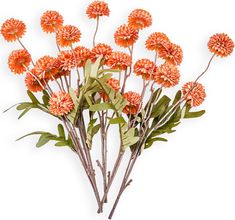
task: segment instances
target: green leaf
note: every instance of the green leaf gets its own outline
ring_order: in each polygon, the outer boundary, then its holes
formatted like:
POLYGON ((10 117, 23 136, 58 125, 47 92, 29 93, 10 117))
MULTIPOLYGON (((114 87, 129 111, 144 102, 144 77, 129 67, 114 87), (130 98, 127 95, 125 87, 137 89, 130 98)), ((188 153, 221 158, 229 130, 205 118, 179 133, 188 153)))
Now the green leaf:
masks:
POLYGON ((59 124, 57 128, 58 128, 58 132, 60 137, 65 138, 65 133, 64 128, 62 124, 59 124))
POLYGON ((179 90, 176 94, 173 102, 172 105, 175 105, 181 98, 182 94, 181 90, 179 90))
POLYGON ((157 138, 153 138, 148 140, 149 141, 146 141, 145 145, 145 149, 150 148, 153 144, 154 143, 158 141, 167 142, 168 140, 164 138, 158 137, 157 138))
POLYGON ((39 148, 43 146, 48 143, 51 139, 48 137, 51 137, 47 135, 49 134, 42 134, 39 139, 36 145, 37 148, 39 148))
POLYGON ((113 73, 120 72, 120 70, 116 69, 102 69, 98 71, 98 74, 107 73, 113 73))
POLYGON ((97 78, 98 74, 99 66, 100 68, 100 63, 103 57, 101 56, 99 56, 96 61, 92 66, 91 64, 91 70, 90 77, 93 78, 97 78))
POLYGON ((110 109, 114 108, 113 107, 111 103, 96 103, 98 104, 91 105, 89 108, 89 110, 94 112, 98 111, 102 111, 110 109))
POLYGON ((92 141, 95 134, 97 134, 100 128, 100 124, 97 124, 95 127, 95 124, 97 120, 98 119, 93 119, 89 122, 87 130, 87 141, 86 141, 87 143, 89 148, 91 149, 92 145, 92 141))
POLYGON ((35 96, 31 91, 27 90, 27 93, 32 102, 32 103, 37 104, 39 104, 39 102, 35 96))
POLYGON ((29 110, 30 112, 31 107, 26 108, 19 116, 18 119, 21 119, 29 110))
POLYGON ((112 124, 119 124, 126 123, 125 119, 121 116, 120 117, 112 118, 109 119, 109 123, 112 124))
POLYGON ((157 103, 158 104, 154 105, 151 115, 152 118, 155 118, 161 116, 167 109, 171 100, 168 96, 164 95, 157 103))
POLYGON ((49 104, 50 97, 47 91, 45 90, 43 90, 43 94, 42 98, 44 106, 47 107, 49 104))
POLYGON ((183 119, 184 118, 188 119, 191 118, 196 118, 200 117, 204 114, 205 114, 206 111, 204 110, 192 112, 190 112, 191 108, 192 107, 188 104, 186 104, 184 111, 183 119))
POLYGON ((32 132, 21 137, 16 140, 17 141, 21 140, 29 136, 36 135, 49 134, 51 133, 40 131, 35 131, 37 132, 32 132))
POLYGON ((62 147, 69 146, 69 143, 66 141, 61 141, 59 142, 58 142, 54 145, 57 147, 62 147))
POLYGON ((20 111, 21 110, 23 110, 27 108, 32 106, 32 103, 26 102, 24 103, 22 103, 18 105, 16 109, 20 111))

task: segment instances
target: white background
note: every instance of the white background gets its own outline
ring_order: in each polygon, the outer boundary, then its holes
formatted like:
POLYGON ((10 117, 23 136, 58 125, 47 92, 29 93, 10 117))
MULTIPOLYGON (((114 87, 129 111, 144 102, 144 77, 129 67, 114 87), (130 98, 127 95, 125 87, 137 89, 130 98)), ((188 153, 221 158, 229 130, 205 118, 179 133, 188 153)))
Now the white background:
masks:
MULTIPOLYGON (((206 85, 207 99, 199 109, 206 109, 207 113, 199 119, 185 121, 177 128, 177 132, 168 136, 169 142, 156 144, 144 153, 139 160, 132 176, 134 180, 133 184, 127 190, 122 198, 114 218, 115 220, 134 219, 183 220, 235 220, 235 163, 234 126, 235 62, 235 54, 225 59, 216 58, 208 74, 201 82, 206 85)), ((54 148, 52 144, 40 149, 35 148, 36 137, 29 138, 19 142, 13 141, 18 137, 26 133, 37 130, 55 131, 56 121, 37 111, 33 111, 24 118, 17 121, 17 111, 13 110, 8 113, 0 115, 0 135, 1 139, 0 154, 0 220, 48 220, 81 220, 105 219, 111 206, 107 205, 105 215, 97 216, 94 197, 77 157, 67 149, 54 148)), ((144 41, 149 34, 154 31, 165 32, 172 41, 182 46, 184 53, 184 61, 180 67, 181 75, 181 85, 189 80, 193 80, 205 67, 211 55, 207 48, 208 37, 217 32, 227 32, 235 41, 235 33, 234 22, 235 18, 233 0, 218 1, 214 0, 199 0, 195 1, 181 0, 176 1, 172 0, 108 0, 112 15, 108 18, 101 19, 101 27, 98 37, 98 41, 114 44, 112 35, 117 27, 126 22, 129 12, 136 8, 144 8, 152 13, 154 21, 152 27, 141 33, 136 58, 146 56, 151 58, 152 54, 144 50, 144 41)), ((26 0, 7 0, 0 6, 0 23, 11 17, 22 19, 27 24, 28 30, 23 40, 36 59, 45 54, 55 55, 54 35, 47 35, 41 31, 39 21, 41 14, 46 10, 57 10, 64 16, 66 24, 78 25, 83 34, 81 43, 87 46, 91 46, 91 40, 95 22, 87 19, 85 13, 86 7, 90 1, 86 0, 42 0, 38 1, 26 0)), ((7 57, 11 50, 20 47, 14 43, 8 44, 1 36, 0 41, 0 108, 1 112, 12 104, 26 100, 23 78, 10 73, 7 66, 7 57)), ((138 89, 139 83, 132 81, 129 88, 138 89)), ((118 188, 118 180, 114 185, 112 197, 118 188)), ((114 147, 115 139, 111 139, 110 148, 114 147)), ((174 91, 169 89, 170 95, 174 91)))

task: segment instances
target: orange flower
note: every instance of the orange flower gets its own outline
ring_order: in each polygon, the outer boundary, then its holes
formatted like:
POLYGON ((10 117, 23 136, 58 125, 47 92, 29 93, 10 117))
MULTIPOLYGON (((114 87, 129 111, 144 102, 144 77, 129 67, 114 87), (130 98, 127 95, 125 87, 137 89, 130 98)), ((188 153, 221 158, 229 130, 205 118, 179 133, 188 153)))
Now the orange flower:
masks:
POLYGON ((133 11, 132 11, 128 18, 128 24, 132 27, 136 29, 142 29, 148 27, 152 25, 152 17, 150 13, 142 9, 137 9, 133 11))
POLYGON ((222 33, 220 34, 216 33, 218 34, 213 35, 210 39, 208 43, 208 47, 211 52, 216 54, 217 56, 224 57, 229 56, 233 51, 234 47, 234 43, 230 37, 226 34, 222 33))
MULTIPOLYGON (((116 79, 112 78, 111 78, 106 82, 108 85, 109 86, 116 91, 116 92, 120 90, 120 81, 116 79)), ((105 102, 109 100, 109 99, 108 95, 104 92, 100 92, 100 96, 104 99, 105 102)))
POLYGON ((58 61, 60 64, 60 69, 64 70, 65 71, 69 71, 74 68, 76 67, 76 63, 74 55, 72 51, 68 50, 66 51, 62 51, 58 56, 58 61))
POLYGON ((30 64, 31 60, 31 57, 27 50, 23 49, 19 50, 16 50, 11 53, 8 59, 8 63, 9 67, 13 73, 20 74, 24 73, 27 69, 27 68, 30 64))
POLYGON ((145 45, 148 50, 153 50, 158 51, 163 48, 165 48, 170 44, 170 40, 169 39, 164 33, 156 32, 152 34, 151 34, 146 41, 145 45))
POLYGON ((57 58, 54 63, 53 65, 53 69, 54 67, 55 71, 53 71, 54 76, 53 74, 53 76, 56 80, 57 79, 63 76, 67 76, 71 73, 70 72, 69 70, 63 70, 63 65, 61 64, 61 60, 58 58, 57 58))
POLYGON ((171 44, 166 45, 166 47, 159 50, 159 57, 164 59, 168 62, 174 65, 180 65, 182 63, 183 57, 183 52, 180 46, 171 43, 171 44))
POLYGON ((43 90, 45 86, 45 82, 44 80, 40 80, 35 69, 32 69, 31 71, 26 74, 25 81, 26 87, 32 92, 39 92, 43 90))
POLYGON ((57 31, 57 29, 61 28, 63 24, 63 17, 56 11, 47 11, 42 15, 41 20, 41 26, 44 32, 48 33, 52 33, 57 31))
POLYGON ((58 116, 62 116, 66 115, 74 108, 74 104, 70 95, 68 94, 70 93, 63 92, 59 91, 61 92, 53 93, 52 96, 49 101, 49 111, 54 115, 58 116))
POLYGON ((3 23, 3 24, 1 28, 1 32, 5 40, 9 42, 15 41, 20 38, 25 34, 26 30, 26 26, 22 21, 12 18, 7 20, 3 23))
POLYGON ((91 52, 88 48, 81 46, 79 46, 74 49, 74 50, 76 57, 77 66, 80 67, 86 66, 85 65, 87 60, 91 58, 91 52))
POLYGON ((41 58, 36 62, 35 69, 36 72, 38 77, 41 79, 49 79, 47 80, 54 78, 51 76, 54 76, 57 70, 54 67, 54 63, 56 62, 56 58, 55 58, 48 56, 44 56, 41 58))
POLYGON ((101 16, 109 16, 110 12, 109 7, 108 9, 108 4, 102 1, 95 1, 91 3, 88 7, 86 13, 90 19, 95 19, 101 16))
POLYGON ((134 92, 130 92, 132 91, 126 93, 122 96, 127 100, 128 103, 124 109, 123 110, 124 113, 126 114, 130 114, 134 115, 138 113, 140 108, 141 102, 141 97, 138 93, 134 92))
POLYGON ((138 37, 138 31, 135 29, 127 25, 121 25, 117 30, 114 35, 115 43, 120 46, 125 48, 131 46, 137 41, 138 37))
POLYGON ((121 52, 113 52, 108 56, 107 61, 107 65, 113 69, 116 69, 125 70, 130 66, 132 61, 131 62, 131 58, 128 54, 121 52))
POLYGON ((155 74, 156 74, 157 70, 157 66, 153 62, 148 59, 143 59, 139 60, 135 63, 134 68, 134 74, 135 72, 137 76, 143 76, 141 77, 145 80, 148 80, 153 79, 155 74))
POLYGON ((206 97, 206 95, 205 90, 202 84, 193 82, 189 82, 185 84, 182 89, 183 95, 185 95, 187 96, 186 99, 188 103, 191 107, 195 107, 201 105, 205 99, 206 97))
POLYGON ((72 44, 80 41, 81 34, 80 30, 76 27, 71 25, 67 25, 58 29, 56 33, 56 40, 59 46, 64 47, 68 46, 72 46, 72 44))
POLYGON ((179 83, 180 75, 179 71, 176 66, 169 63, 163 63, 159 68, 159 72, 158 70, 155 76, 155 82, 167 88, 172 87, 178 84, 179 83))
POLYGON ((111 54, 113 50, 112 50, 111 46, 110 46, 106 44, 100 43, 98 44, 92 49, 91 54, 92 52, 91 57, 92 61, 95 62, 98 57, 103 56, 103 57, 106 61, 108 55, 110 55, 111 54))

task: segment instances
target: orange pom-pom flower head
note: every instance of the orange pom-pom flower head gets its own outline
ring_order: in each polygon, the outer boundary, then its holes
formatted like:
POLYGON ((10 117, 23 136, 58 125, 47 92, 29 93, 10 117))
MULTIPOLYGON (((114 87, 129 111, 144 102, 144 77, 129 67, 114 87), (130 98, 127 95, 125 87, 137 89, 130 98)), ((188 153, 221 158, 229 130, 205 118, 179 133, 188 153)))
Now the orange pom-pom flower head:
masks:
POLYGON ((113 49, 109 45, 102 43, 98 43, 91 51, 91 58, 92 62, 95 62, 98 57, 102 56, 104 61, 104 63, 106 63, 107 57, 112 53, 113 49))
POLYGON ((54 64, 56 62, 56 58, 49 56, 44 56, 37 60, 35 67, 35 71, 37 72, 37 76, 41 79, 45 79, 50 80, 48 79, 53 79, 54 76, 57 70, 55 69, 54 64))
POLYGON ((154 32, 156 33, 152 33, 148 38, 149 39, 147 39, 145 44, 147 49, 149 50, 158 52, 158 51, 167 47, 170 43, 170 41, 166 34, 159 32, 154 32))
POLYGON ((133 45, 137 40, 138 38, 138 31, 135 29, 127 25, 121 25, 117 30, 114 35, 115 43, 120 46, 126 48, 133 45))
POLYGON ((129 16, 128 19, 128 24, 132 27, 138 30, 138 29, 142 29, 148 27, 152 25, 152 17, 150 13, 142 9, 137 9, 133 11, 132 11, 129 16))
POLYGON ((3 23, 3 24, 1 28, 1 33, 6 41, 11 42, 16 41, 18 39, 22 38, 26 31, 26 25, 22 21, 12 18, 7 20, 3 23))
POLYGON ((86 13, 90 19, 96 19, 101 16, 109 16, 110 12, 108 5, 108 4, 102 1, 95 1, 91 3, 88 7, 86 11, 86 13))
POLYGON ((128 54, 121 52, 113 52, 108 56, 107 61, 107 65, 113 69, 116 69, 125 70, 130 66, 132 61, 131 62, 131 58, 128 54))
POLYGON ((201 105, 205 99, 206 97, 205 89, 204 89, 203 85, 197 82, 188 82, 183 86, 182 91, 183 95, 186 96, 186 99, 188 103, 191 107, 195 107, 201 105))
POLYGON ((49 101, 49 110, 53 115, 58 116, 62 116, 66 115, 74 108, 74 104, 71 97, 68 93, 60 91, 61 92, 53 93, 49 101))
POLYGON ((171 44, 173 43, 166 45, 164 46, 166 47, 161 47, 163 48, 159 50, 159 57, 174 65, 180 65, 182 63, 183 57, 183 52, 180 46, 175 44, 171 44))
POLYGON ((70 71, 74 68, 76 67, 76 62, 74 53, 70 50, 67 50, 60 52, 60 54, 59 54, 57 59, 59 60, 57 61, 59 64, 59 68, 64 71, 70 71))
POLYGON ((62 15, 61 15, 56 11, 47 11, 42 15, 41 20, 41 26, 43 31, 47 33, 53 33, 57 31, 57 30, 63 26, 63 22, 64 22, 62 15))
POLYGON ((123 110, 123 111, 125 114, 129 114, 133 115, 137 114, 140 108, 141 104, 141 97, 138 93, 130 91, 131 92, 124 93, 123 97, 127 100, 128 103, 127 104, 123 110))
POLYGON ((226 34, 222 33, 220 34, 216 33, 218 34, 213 35, 210 39, 208 43, 208 47, 210 51, 218 56, 222 57, 226 57, 230 55, 233 51, 234 47, 234 43, 232 39, 226 34))
POLYGON ((91 52, 88 48, 81 46, 79 46, 75 48, 74 51, 76 58, 76 63, 78 67, 84 67, 86 63, 87 60, 91 58, 91 52))
POLYGON ((12 72, 16 74, 21 74, 25 72, 29 66, 31 61, 31 56, 28 52, 27 50, 23 49, 19 50, 16 50, 11 53, 8 59, 8 65, 12 72))
POLYGON ((68 47, 72 46, 72 44, 80 41, 81 34, 80 30, 76 27, 71 25, 67 25, 58 29, 56 33, 56 40, 59 46, 64 47, 68 47))
POLYGON ((138 76, 143 76, 141 77, 145 80, 150 80, 154 79, 154 77, 157 71, 157 67, 154 62, 153 62, 148 59, 142 59, 140 60, 139 60, 135 63, 134 68, 134 73, 138 76))
POLYGON ((156 73, 154 77, 155 77, 155 82, 162 86, 166 88, 169 88, 174 86, 178 84, 180 79, 180 73, 177 67, 176 66, 169 63, 165 63, 160 66, 158 71, 156 73))
POLYGON ((45 79, 40 79, 36 70, 33 68, 29 73, 28 71, 25 78, 25 82, 27 89, 31 91, 32 92, 40 92, 44 89, 47 82, 47 80, 45 79))

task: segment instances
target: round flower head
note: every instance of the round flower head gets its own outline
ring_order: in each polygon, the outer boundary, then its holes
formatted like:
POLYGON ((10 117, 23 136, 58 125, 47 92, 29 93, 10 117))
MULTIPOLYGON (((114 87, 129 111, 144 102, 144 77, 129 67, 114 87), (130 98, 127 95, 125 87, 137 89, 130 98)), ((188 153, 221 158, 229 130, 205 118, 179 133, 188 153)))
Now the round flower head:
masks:
POLYGON ((12 18, 7 20, 3 23, 3 24, 1 28, 1 33, 6 41, 10 42, 15 41, 18 39, 22 38, 26 31, 26 26, 22 21, 12 18))
POLYGON ((157 67, 156 66, 153 62, 148 59, 143 59, 139 60, 135 63, 134 68, 134 73, 138 76, 143 76, 141 77, 145 80, 148 80, 153 79, 157 71, 157 67))
POLYGON ((171 43, 171 44, 166 45, 166 47, 159 50, 159 57, 166 60, 168 62, 174 65, 180 65, 182 63, 183 57, 183 52, 180 46, 171 43))
POLYGON ((74 43, 79 42, 80 40, 81 34, 80 30, 76 27, 71 25, 67 25, 58 29, 56 33, 56 40, 59 46, 63 47, 70 46, 74 43))
POLYGON ((101 16, 109 16, 110 12, 109 7, 108 9, 108 4, 102 1, 95 1, 91 3, 88 7, 86 11, 86 13, 90 19, 95 19, 101 16))
POLYGON ((185 84, 182 89, 183 95, 185 95, 188 103, 191 107, 195 107, 201 105, 205 99, 206 97, 206 95, 204 87, 203 88, 202 84, 193 82, 189 82, 185 84))
POLYGON ((57 59, 49 56, 44 56, 38 60, 37 61, 35 67, 35 71, 37 72, 37 76, 41 79, 52 79, 54 74, 55 74, 56 70, 54 67, 54 64, 56 60, 57 59))
POLYGON ((106 60, 108 55, 110 55, 111 54, 113 50, 112 50, 111 46, 110 46, 106 44, 100 43, 98 44, 92 49, 91 54, 91 58, 94 63, 98 57, 103 56, 103 60, 104 59, 106 60))
POLYGON ((129 114, 134 115, 138 113, 140 108, 141 102, 141 97, 138 93, 134 92, 130 92, 132 91, 126 93, 125 92, 123 96, 127 101, 128 103, 127 104, 123 110, 123 111, 125 114, 129 114))
POLYGON ((53 67, 55 71, 53 71, 53 78, 56 79, 57 79, 63 76, 67 76, 71 73, 70 72, 69 70, 63 70, 63 65, 61 64, 61 60, 58 58, 57 58, 54 63, 53 66, 53 67))
POLYGON ((60 64, 60 68, 65 71, 69 71, 74 68, 76 67, 76 62, 75 57, 72 51, 68 50, 66 51, 62 51, 58 56, 58 60, 60 64))
POLYGON ((128 24, 132 27, 136 29, 142 29, 148 27, 152 25, 152 17, 150 13, 142 9, 137 9, 133 11, 132 11, 128 18, 128 24))
POLYGON ((46 82, 45 80, 40 80, 37 74, 37 71, 34 69, 31 70, 31 71, 26 74, 25 80, 25 84, 28 90, 30 90, 32 92, 39 92, 43 90, 45 86, 46 82))
POLYGON ((222 33, 220 34, 216 34, 211 37, 208 43, 208 47, 210 51, 218 56, 223 57, 229 56, 233 51, 234 47, 234 43, 230 37, 226 34, 222 33))
POLYGON ((30 64, 31 60, 31 57, 27 50, 23 49, 19 50, 16 50, 11 53, 8 59, 8 65, 12 72, 16 74, 20 74, 24 73, 27 69, 27 68, 30 64))
POLYGON ((74 104, 70 95, 68 94, 70 93, 63 92, 59 91, 61 92, 53 93, 49 101, 49 110, 53 115, 58 116, 62 116, 66 115, 74 108, 74 104))
POLYGON ((164 63, 159 67, 159 71, 157 71, 157 72, 154 77, 155 77, 155 82, 161 85, 162 86, 167 88, 172 87, 178 84, 179 83, 180 75, 179 71, 176 66, 169 63, 164 63))
POLYGON ((166 48, 170 43, 170 41, 168 37, 163 33, 157 32, 153 33, 147 38, 149 39, 147 39, 145 44, 147 49, 150 50, 158 51, 162 49, 162 48, 166 48))
POLYGON ((57 29, 61 28, 63 25, 63 21, 64 21, 62 16, 56 11, 47 11, 42 15, 41 20, 41 26, 44 32, 48 33, 52 33, 57 31, 57 29))
POLYGON ((137 41, 138 37, 138 31, 135 29, 127 25, 121 25, 117 30, 114 35, 115 43, 120 46, 125 48, 131 46, 137 41))
POLYGON ((86 63, 87 60, 91 58, 91 52, 88 48, 81 46, 79 46, 74 49, 74 50, 76 57, 76 62, 78 67, 84 67, 86 63))
POLYGON ((132 61, 131 62, 131 58, 128 54, 121 52, 113 52, 108 56, 107 61, 107 65, 113 69, 116 69, 125 70, 130 66, 132 61))
MULTIPOLYGON (((108 86, 109 86, 116 91, 116 92, 120 90, 120 81, 116 79, 112 78, 111 78, 106 82, 108 86)), ((108 95, 104 92, 100 92, 100 96, 105 100, 103 101, 108 101, 109 99, 108 95)))

